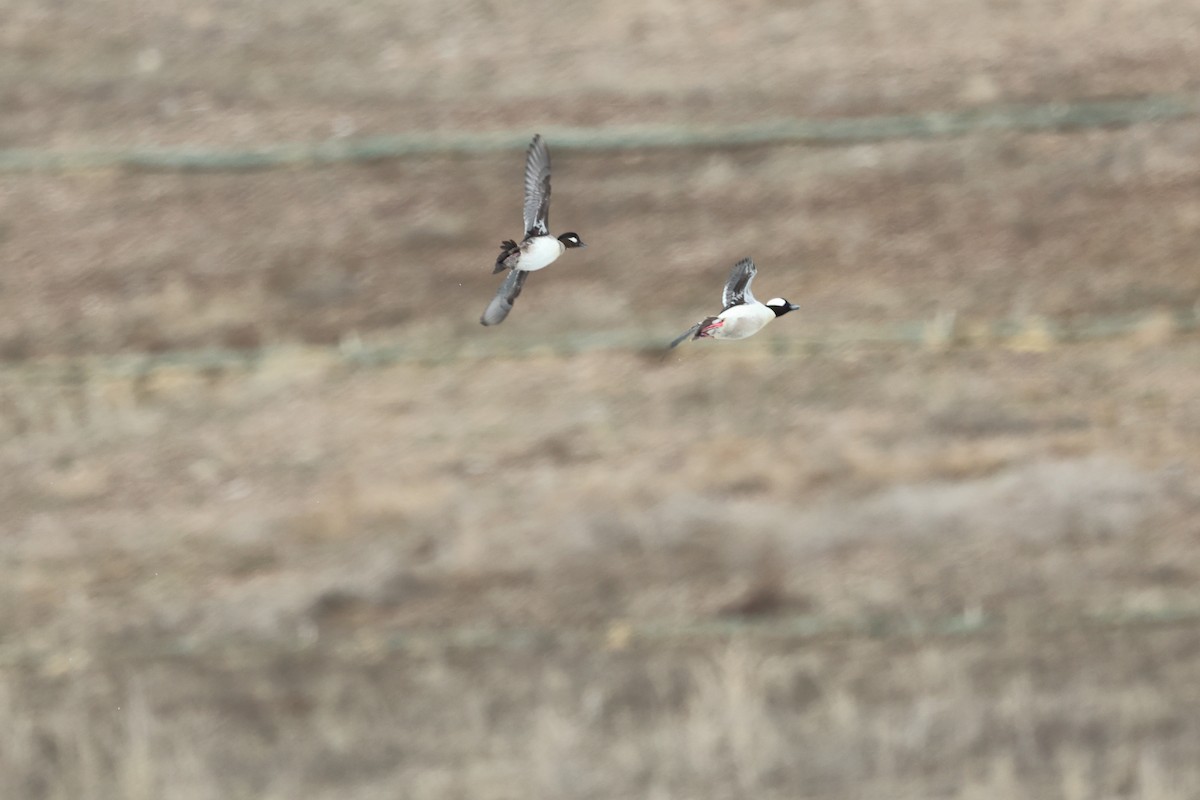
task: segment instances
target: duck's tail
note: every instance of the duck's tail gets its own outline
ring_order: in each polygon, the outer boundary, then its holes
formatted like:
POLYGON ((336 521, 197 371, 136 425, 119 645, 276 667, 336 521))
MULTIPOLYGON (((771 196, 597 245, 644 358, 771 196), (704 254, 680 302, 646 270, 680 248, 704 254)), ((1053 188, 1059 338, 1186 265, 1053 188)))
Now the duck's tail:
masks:
POLYGON ((717 320, 717 316, 708 317, 694 325, 685 332, 670 343, 669 349, 673 349, 686 340, 693 339, 703 338, 707 335, 713 322, 717 320))

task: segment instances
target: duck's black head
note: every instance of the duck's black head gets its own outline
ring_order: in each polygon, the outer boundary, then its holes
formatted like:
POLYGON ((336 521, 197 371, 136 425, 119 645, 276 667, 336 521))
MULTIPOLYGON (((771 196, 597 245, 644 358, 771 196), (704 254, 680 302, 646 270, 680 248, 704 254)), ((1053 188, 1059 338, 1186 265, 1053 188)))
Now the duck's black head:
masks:
POLYGON ((799 306, 790 302, 783 298, 772 298, 764 304, 774 312, 777 318, 792 311, 798 310, 799 306))
POLYGON ((586 247, 586 245, 575 232, 566 232, 557 237, 560 242, 567 248, 573 248, 586 247))

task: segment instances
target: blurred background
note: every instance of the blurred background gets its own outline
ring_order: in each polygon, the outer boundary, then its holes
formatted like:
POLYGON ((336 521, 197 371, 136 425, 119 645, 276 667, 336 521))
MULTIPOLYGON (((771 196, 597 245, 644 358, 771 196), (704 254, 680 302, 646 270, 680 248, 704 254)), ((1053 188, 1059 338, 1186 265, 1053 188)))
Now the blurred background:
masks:
POLYGON ((1195 334, 1200 287, 1200 6, 1181 0, 839 0, 564 3, 433 2, 13 0, 0 11, 0 796, 6 798, 1138 798, 1200 797, 1200 343, 1195 334), (519 235, 524 148, 535 131, 547 136, 555 165, 552 229, 577 231, 589 245, 532 277, 508 322, 488 330, 476 321, 500 281, 489 273, 500 240, 519 235), (803 308, 745 343, 694 342, 663 356, 664 343, 715 309, 732 263, 754 257, 759 298, 783 295, 803 308))

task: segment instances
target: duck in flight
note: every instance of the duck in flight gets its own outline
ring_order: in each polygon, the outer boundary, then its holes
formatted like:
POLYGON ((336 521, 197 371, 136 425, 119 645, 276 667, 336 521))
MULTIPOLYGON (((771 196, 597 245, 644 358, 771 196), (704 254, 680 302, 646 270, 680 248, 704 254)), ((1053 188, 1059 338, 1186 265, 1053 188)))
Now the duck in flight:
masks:
POLYGON ((685 340, 705 338, 722 339, 744 339, 760 331, 772 320, 800 308, 783 298, 773 298, 764 303, 757 301, 752 294, 750 286, 757 271, 752 259, 746 258, 741 260, 734 266, 723 292, 723 311, 718 315, 706 317, 672 342, 669 348, 674 348, 685 340))
POLYGON ((482 325, 489 326, 499 324, 507 317, 522 289, 529 272, 540 270, 550 265, 567 249, 586 246, 575 232, 568 232, 555 237, 549 233, 548 218, 551 166, 547 147, 540 134, 534 137, 527 151, 524 184, 525 196, 523 214, 525 237, 519 244, 514 240, 505 240, 501 245, 501 251, 496 260, 493 274, 509 270, 495 297, 489 304, 480 319, 482 325))

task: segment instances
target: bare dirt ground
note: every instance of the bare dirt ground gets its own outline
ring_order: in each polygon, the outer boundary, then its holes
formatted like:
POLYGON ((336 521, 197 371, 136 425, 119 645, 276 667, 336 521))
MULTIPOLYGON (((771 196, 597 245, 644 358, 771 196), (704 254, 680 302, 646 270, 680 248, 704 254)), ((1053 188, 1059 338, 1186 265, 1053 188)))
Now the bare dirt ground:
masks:
MULTIPOLYGON (((556 154, 554 225, 579 231, 591 246, 532 280, 505 326, 484 331, 476 321, 497 283, 488 270, 498 240, 516 234, 520 152, 252 174, 3 175, 0 185, 0 648, 0 796, 7 798, 584 797, 1191 798, 1200 793, 1200 370, 1200 340, 1159 323, 1200 300, 1200 125, 1194 120, 1119 129, 854 145, 556 154), (783 294, 804 307, 750 342, 690 344, 668 357, 642 346, 564 352, 564 336, 665 341, 713 308, 730 263, 746 254, 759 261, 758 295, 783 294), (953 314, 961 322, 1147 316, 1135 334, 1070 344, 1030 331, 1000 342, 834 343, 840 333, 953 314), (373 365, 351 359, 359 341, 432 355, 373 365), (246 356, 205 363, 192 351, 217 346, 246 356)), ((497 4, 131 3, 14 4, 0 27, 0 146, 60 148, 176 144, 234 146, 410 131, 771 120, 1197 90, 1198 10, 1186 2, 859 2, 501 6, 497 4)))

